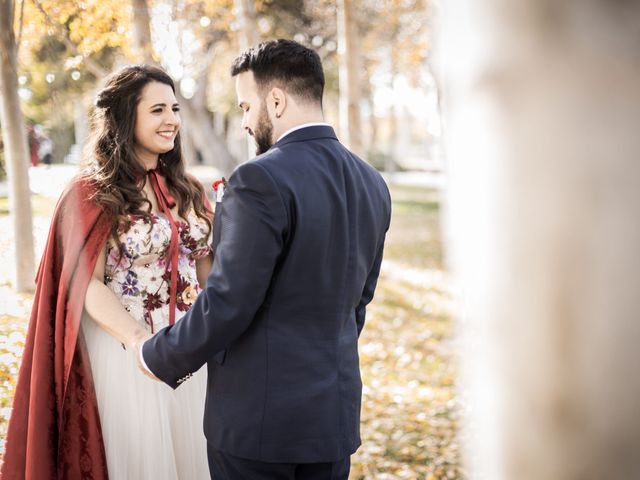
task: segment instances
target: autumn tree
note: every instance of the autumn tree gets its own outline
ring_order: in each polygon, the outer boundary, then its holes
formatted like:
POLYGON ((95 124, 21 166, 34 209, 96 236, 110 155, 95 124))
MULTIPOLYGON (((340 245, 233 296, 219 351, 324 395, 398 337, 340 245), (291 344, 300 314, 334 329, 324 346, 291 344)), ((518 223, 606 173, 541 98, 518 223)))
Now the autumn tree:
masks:
MULTIPOLYGON (((215 2, 194 0, 183 4, 181 9, 171 9, 171 14, 162 21, 152 22, 152 27, 163 30, 164 41, 173 42, 181 47, 177 58, 169 56, 169 52, 162 48, 158 49, 157 56, 158 60, 176 80, 178 87, 176 94, 181 105, 181 111, 184 122, 183 132, 187 143, 196 149, 206 164, 215 166, 228 175, 238 163, 227 147, 225 139, 214 127, 213 116, 208 105, 208 89, 211 66, 220 43, 226 38, 231 8, 229 1, 221 0, 215 2), (170 24, 177 25, 176 36, 171 33, 170 24)), ((150 37, 143 40, 139 38, 138 43, 146 46, 147 50, 151 49, 151 29, 145 30, 137 29, 150 37)), ((132 8, 145 11, 146 0, 132 0, 132 8)), ((152 55, 149 51, 144 55, 152 55)))
MULTIPOLYGON (((154 14, 145 0, 132 0, 126 9, 114 0, 80 3, 70 1, 34 0, 26 3, 29 21, 25 25, 26 48, 23 54, 24 76, 32 92, 41 91, 53 94, 40 102, 35 97, 31 103, 43 112, 52 111, 44 105, 68 95, 78 99, 78 90, 92 91, 113 68, 124 63, 155 62, 162 64, 176 80, 178 96, 183 108, 185 144, 196 147, 205 162, 229 173, 237 163, 229 153, 224 140, 213 128, 212 117, 206 100, 209 69, 218 43, 226 34, 231 9, 226 1, 213 2, 195 1, 185 2, 180 9, 169 8, 170 17, 154 14), (177 60, 167 58, 164 51, 154 52, 152 41, 159 38, 174 42, 182 47, 177 60), (182 90, 189 83, 206 87, 184 96, 182 90), (180 25, 177 38, 172 37, 176 32, 169 27, 170 21, 180 25), (158 37, 152 38, 153 28, 160 29, 158 37), (54 49, 42 47, 53 42, 58 46, 54 49), (48 78, 49 83, 42 88, 42 83, 48 78), (200 48, 194 51, 192 46, 197 44, 200 48), (203 19, 212 19, 207 24, 203 19), (174 69, 177 63, 181 70, 174 69), (42 25, 48 27, 43 32, 42 25)), ((67 112, 67 117, 73 114, 72 101, 61 109, 67 112)), ((171 6, 159 0, 152 7, 171 6)))
POLYGON ((254 0, 234 0, 234 7, 236 11, 236 18, 238 23, 239 41, 239 50, 242 51, 258 43, 258 37, 259 33, 257 28, 255 4, 254 0))
POLYGON ((381 129, 374 114, 374 102, 373 93, 377 87, 372 82, 374 77, 387 79, 389 89, 393 90, 397 77, 402 74, 414 88, 421 88, 429 54, 427 38, 430 30, 428 20, 429 0, 364 0, 360 2, 317 0, 282 2, 281 8, 273 9, 274 4, 269 2, 269 8, 257 7, 260 18, 274 18, 274 25, 267 33, 273 36, 288 36, 308 45, 318 51, 324 64, 326 77, 325 102, 331 111, 333 95, 340 95, 339 114, 340 137, 347 143, 349 132, 342 129, 350 123, 353 129, 352 134, 360 139, 360 153, 365 156, 381 147, 383 132, 388 137, 387 158, 393 160, 401 154, 397 150, 397 127, 394 120, 400 115, 392 106, 381 129), (366 116, 363 109, 368 103, 369 136, 364 137, 366 116), (354 38, 348 48, 345 43, 351 37, 345 36, 348 30, 354 38), (344 50, 337 49, 341 39, 344 50), (286 5, 296 12, 292 16, 286 5), (351 28, 340 28, 348 23, 351 28))
POLYGON ((132 20, 132 26, 134 54, 140 63, 153 63, 152 47, 150 25, 150 19, 148 5, 146 0, 131 0, 132 20))
POLYGON ((25 15, 22 43, 19 58, 20 71, 19 76, 23 93, 27 94, 24 103, 25 114, 33 122, 44 126, 54 144, 54 159, 61 161, 75 141, 80 145, 86 136, 88 127, 88 111, 93 93, 101 80, 112 70, 118 61, 120 51, 126 47, 126 41, 118 32, 119 24, 127 18, 122 9, 109 9, 108 1, 77 4, 69 1, 32 0, 24 3, 25 15))
MULTIPOLYGON (((367 95, 372 111, 374 106, 371 96, 375 88, 371 83, 375 75, 386 79, 386 88, 395 95, 398 87, 396 83, 400 75, 406 78, 410 86, 426 88, 422 83, 422 75, 427 67, 429 51, 428 37, 430 33, 428 12, 429 0, 379 0, 373 1, 365 0, 363 7, 365 14, 358 16, 362 35, 362 44, 365 79, 363 90, 367 95)), ((387 171, 396 169, 401 153, 400 148, 398 119, 401 113, 398 108, 398 101, 392 101, 386 119, 388 138, 384 166, 387 171)), ((377 120, 372 112, 371 119, 372 142, 379 141, 377 133, 380 129, 377 120)))

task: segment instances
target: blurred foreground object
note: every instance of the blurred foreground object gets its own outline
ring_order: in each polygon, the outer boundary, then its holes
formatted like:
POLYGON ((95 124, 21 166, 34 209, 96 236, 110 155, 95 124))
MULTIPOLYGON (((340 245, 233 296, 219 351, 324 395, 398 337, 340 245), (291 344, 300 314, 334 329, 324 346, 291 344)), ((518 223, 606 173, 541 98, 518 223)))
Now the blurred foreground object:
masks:
POLYGON ((438 54, 439 79, 444 91, 446 152, 450 178, 447 219, 449 257, 462 293, 463 314, 458 327, 466 343, 463 382, 471 405, 463 437, 468 441, 467 457, 470 477, 498 480, 640 479, 640 415, 640 376, 636 373, 640 360, 640 144, 640 2, 525 0, 517 2, 506 0, 450 0, 444 5, 438 54))

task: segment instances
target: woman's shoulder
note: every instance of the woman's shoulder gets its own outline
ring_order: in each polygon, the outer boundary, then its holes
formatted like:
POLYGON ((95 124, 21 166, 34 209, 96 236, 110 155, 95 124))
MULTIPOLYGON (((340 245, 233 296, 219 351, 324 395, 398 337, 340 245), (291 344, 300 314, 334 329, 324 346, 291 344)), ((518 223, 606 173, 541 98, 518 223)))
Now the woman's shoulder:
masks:
POLYGON ((97 183, 90 176, 83 172, 79 172, 69 181, 64 190, 62 196, 73 194, 84 193, 91 194, 97 191, 97 183))
POLYGON ((66 186, 59 198, 58 203, 58 207, 65 207, 72 203, 75 205, 83 205, 83 208, 90 209, 99 209, 100 207, 95 198, 98 191, 98 186, 96 182, 88 176, 81 172, 72 178, 66 186))
POLYGON ((64 252, 79 252, 82 248, 82 241, 91 246, 95 242, 102 243, 107 236, 110 226, 109 218, 93 197, 96 188, 90 180, 78 175, 69 182, 60 196, 53 214, 50 230, 50 238, 55 238, 64 252))

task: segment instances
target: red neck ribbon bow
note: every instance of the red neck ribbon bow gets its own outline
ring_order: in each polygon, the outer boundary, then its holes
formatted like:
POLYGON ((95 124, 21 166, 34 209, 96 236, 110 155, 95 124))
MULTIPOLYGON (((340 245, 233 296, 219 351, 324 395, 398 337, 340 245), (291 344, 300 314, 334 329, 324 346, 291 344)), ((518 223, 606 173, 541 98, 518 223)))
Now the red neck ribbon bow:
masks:
MULTIPOLYGON (((177 298, 177 280, 179 251, 178 244, 178 229, 170 209, 176 206, 176 202, 174 198, 170 193, 161 177, 156 169, 152 169, 147 172, 149 180, 155 194, 159 209, 168 218, 171 228, 171 234, 170 243, 167 256, 169 260, 170 270, 170 277, 169 296, 170 300, 169 309, 169 324, 174 326, 175 320, 175 314, 177 298)), ((151 333, 154 333, 153 322, 149 314, 149 320, 151 328, 151 333)))

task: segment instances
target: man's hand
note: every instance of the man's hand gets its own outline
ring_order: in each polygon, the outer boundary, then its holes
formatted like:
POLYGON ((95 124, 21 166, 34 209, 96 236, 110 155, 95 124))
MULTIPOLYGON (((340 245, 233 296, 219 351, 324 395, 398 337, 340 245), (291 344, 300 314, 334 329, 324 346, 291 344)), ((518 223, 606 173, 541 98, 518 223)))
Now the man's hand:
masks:
POLYGON ((135 341, 133 346, 133 350, 136 356, 137 365, 142 372, 148 377, 156 381, 160 381, 146 366, 143 362, 142 353, 142 345, 153 336, 149 332, 143 336, 139 338, 135 341))

